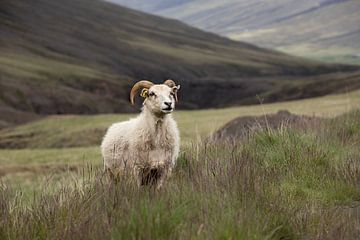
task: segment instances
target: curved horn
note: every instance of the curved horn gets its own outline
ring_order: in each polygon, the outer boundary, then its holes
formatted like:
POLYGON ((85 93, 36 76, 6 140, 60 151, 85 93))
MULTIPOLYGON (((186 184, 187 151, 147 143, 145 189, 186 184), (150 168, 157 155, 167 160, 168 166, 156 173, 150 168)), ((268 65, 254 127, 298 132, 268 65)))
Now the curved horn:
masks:
POLYGON ((141 80, 134 84, 134 85, 131 90, 130 95, 130 101, 133 106, 134 104, 134 98, 137 92, 140 88, 145 88, 149 89, 150 87, 154 85, 155 84, 147 80, 141 80))
POLYGON ((167 80, 163 83, 171 88, 177 85, 175 83, 173 80, 169 79, 167 80))
POLYGON ((174 81, 170 79, 169 79, 165 81, 164 84, 170 87, 170 89, 171 87, 174 94, 175 101, 178 102, 178 99, 177 92, 179 88, 180 87, 176 87, 176 85, 174 81))

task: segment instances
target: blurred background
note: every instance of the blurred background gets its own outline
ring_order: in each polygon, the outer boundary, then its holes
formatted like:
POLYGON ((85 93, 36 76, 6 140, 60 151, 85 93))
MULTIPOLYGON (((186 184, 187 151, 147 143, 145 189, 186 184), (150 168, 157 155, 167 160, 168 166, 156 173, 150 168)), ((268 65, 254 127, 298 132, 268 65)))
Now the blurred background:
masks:
POLYGON ((360 59, 359 24, 359 11, 360 1, 326 0, 316 0, 312 1, 306 0, 274 0, 270 1, 258 0, 251 1, 245 0, 226 0, 222 1, 208 0, 194 0, 172 1, 158 0, 153 1, 137 0, 109 0, 109 1, 138 10, 168 18, 177 19, 197 28, 236 40, 247 42, 266 48, 274 49, 295 55, 329 62, 358 63, 360 59))
POLYGON ((16 0, 1 0, 0 9, 0 128, 5 128, 55 114, 86 114, 135 112, 139 109, 131 107, 128 100, 129 90, 133 83, 141 79, 147 79, 159 83, 170 77, 182 86, 179 109, 199 109, 218 108, 307 98, 354 90, 360 87, 360 14, 360 2, 356 0, 341 1, 331 0, 282 0, 268 1, 226 0, 222 1, 204 0, 113 0, 109 2, 98 0, 67 0, 61 1, 38 0, 34 1, 16 0))

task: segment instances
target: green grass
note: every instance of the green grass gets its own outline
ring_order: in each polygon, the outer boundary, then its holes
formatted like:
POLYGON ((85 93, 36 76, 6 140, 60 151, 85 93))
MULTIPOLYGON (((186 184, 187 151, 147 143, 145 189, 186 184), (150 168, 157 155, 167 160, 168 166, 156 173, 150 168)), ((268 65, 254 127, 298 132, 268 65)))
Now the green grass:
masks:
POLYGON ((360 65, 360 57, 356 57, 352 55, 348 54, 346 55, 322 55, 315 57, 311 57, 312 59, 317 60, 324 62, 333 63, 339 63, 355 65, 360 65))
POLYGON ((89 78, 99 77, 100 73, 93 69, 57 60, 51 59, 47 59, 40 57, 33 56, 29 55, 29 56, 22 54, 8 53, 4 53, 0 58, 0 71, 20 77, 43 79, 47 81, 52 80, 47 77, 50 76, 60 76, 64 78, 72 76, 84 77, 89 78))
MULTIPOLYGON (((355 111, 326 121, 316 128, 291 129, 285 126, 276 130, 265 129, 252 133, 245 139, 235 143, 194 141, 182 147, 181 155, 173 175, 162 190, 158 192, 149 187, 137 188, 130 176, 123 176, 117 185, 110 183, 102 176, 100 162, 97 163, 98 153, 91 148, 71 149, 69 154, 82 156, 73 161, 80 163, 84 160, 96 165, 73 172, 66 171, 58 176, 50 173, 50 177, 28 177, 27 188, 32 188, 33 194, 26 188, 23 194, 7 181, 0 189, 0 239, 7 239, 105 239, 315 239, 357 239, 360 227, 358 205, 360 198, 360 111, 355 111), (36 186, 30 184, 33 179, 36 186)), ((25 155, 30 154, 30 150, 19 150, 25 155)), ((15 178, 9 180, 21 185, 15 178)), ((50 156, 56 151, 47 150, 50 156)), ((29 163, 36 164, 36 158, 29 163)))
POLYGON ((83 172, 89 166, 93 166, 100 167, 102 164, 102 160, 99 147, 89 147, 85 148, 48 149, 34 149, 12 150, 0 150, 0 180, 4 183, 16 189, 22 189, 22 194, 24 199, 31 200, 34 194, 45 193, 52 193, 60 188, 62 184, 68 184, 79 179, 79 174, 83 172))
POLYGON ((179 124, 182 137, 181 153, 176 169, 163 190, 155 192, 150 188, 137 188, 130 177, 124 177, 117 186, 108 182, 102 174, 102 161, 98 145, 88 144, 87 139, 94 143, 100 140, 104 130, 113 122, 124 120, 133 116, 127 114, 87 116, 52 116, 39 121, 1 132, 2 136, 11 136, 15 142, 30 136, 34 143, 31 148, 16 150, 6 149, 0 150, 0 175, 2 183, 0 189, 0 239, 71 239, 285 239, 357 239, 360 224, 357 204, 360 200, 360 114, 359 110, 343 115, 347 111, 358 108, 360 100, 360 91, 306 100, 223 109, 195 111, 178 111, 174 114, 179 124), (200 140, 236 116, 255 115, 275 112, 280 109, 288 109, 295 113, 331 117, 316 128, 291 129, 286 127, 276 130, 265 129, 252 133, 245 139, 235 143, 223 142, 210 143, 200 140), (86 143, 87 147, 69 147, 80 143, 86 143))
POLYGON ((95 164, 100 162, 101 158, 99 150, 99 147, 88 147, 86 148, 78 148, 56 149, 39 149, 41 150, 34 149, 12 150, 7 150, 5 149, 1 150, 0 161, 2 166, 17 166, 26 165, 49 164, 55 164, 59 163, 66 164, 95 164))
MULTIPOLYGON (((338 115, 353 109, 359 108, 360 104, 360 91, 353 92, 310 99, 284 102, 271 104, 238 107, 219 109, 192 111, 175 111, 174 116, 178 123, 181 133, 182 142, 185 144, 198 138, 204 137, 219 128, 227 122, 239 116, 258 115, 273 113, 283 109, 287 109, 293 113, 300 114, 313 115, 323 117, 330 117, 338 115)), ((135 116, 134 114, 105 114, 107 115, 85 116, 77 116, 73 115, 61 116, 51 116, 39 121, 34 122, 17 127, 0 131, 0 145, 11 147, 47 148, 80 147, 99 145, 102 137, 107 129, 112 123, 125 120, 135 116)))
POLYGON ((356 65, 360 65, 360 58, 356 56, 360 50, 358 48, 342 47, 331 47, 323 48, 319 46, 315 45, 307 44, 296 44, 293 45, 282 47, 277 48, 277 50, 285 52, 293 55, 307 58, 319 61, 331 63, 339 63, 356 65))
MULTIPOLYGON (((155 52, 166 55, 176 58, 180 58, 188 63, 194 64, 195 66, 199 66, 207 64, 225 63, 226 64, 241 65, 243 68, 248 70, 253 69, 255 70, 259 68, 263 71, 267 70, 271 72, 273 70, 273 66, 269 63, 258 61, 254 61, 254 58, 258 58, 258 54, 255 54, 249 50, 245 49, 233 49, 229 46, 225 45, 220 47, 210 42, 206 42, 209 48, 205 49, 199 49, 195 47, 191 46, 177 46, 175 49, 173 45, 163 44, 159 44, 156 42, 144 38, 140 41, 131 43, 139 47, 146 49, 150 49, 155 52), (244 53, 242 54, 248 54, 252 56, 247 59, 241 58, 231 55, 236 51, 244 53), (208 50, 210 49, 218 49, 222 51, 222 53, 231 53, 229 54, 225 55, 214 54, 214 50, 208 50)), ((198 41, 199 44, 204 44, 204 41, 198 41)))

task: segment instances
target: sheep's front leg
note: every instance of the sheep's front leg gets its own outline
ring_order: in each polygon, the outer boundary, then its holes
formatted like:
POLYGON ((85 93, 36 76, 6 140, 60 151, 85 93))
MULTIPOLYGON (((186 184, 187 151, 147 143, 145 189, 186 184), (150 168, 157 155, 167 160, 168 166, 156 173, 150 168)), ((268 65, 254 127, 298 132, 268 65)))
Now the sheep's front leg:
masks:
POLYGON ((139 167, 135 167, 133 170, 133 175, 135 179, 137 185, 139 188, 142 184, 143 180, 143 169, 139 167))
POLYGON ((156 190, 160 190, 163 186, 164 182, 166 178, 166 174, 162 174, 158 180, 157 179, 156 186, 156 190))
POLYGON ((172 169, 170 168, 164 168, 161 170, 161 174, 157 182, 156 183, 156 189, 159 190, 163 187, 165 180, 167 180, 170 175, 171 175, 172 169))
POLYGON ((110 168, 106 168, 104 173, 106 174, 108 180, 109 180, 115 183, 118 183, 120 179, 121 175, 121 170, 116 168, 112 169, 110 168))

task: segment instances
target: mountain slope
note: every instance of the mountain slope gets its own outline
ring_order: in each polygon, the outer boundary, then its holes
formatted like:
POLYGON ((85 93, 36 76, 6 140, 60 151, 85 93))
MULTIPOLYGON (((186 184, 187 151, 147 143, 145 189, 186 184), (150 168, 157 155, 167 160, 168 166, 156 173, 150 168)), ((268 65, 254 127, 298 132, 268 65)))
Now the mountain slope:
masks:
POLYGON ((356 0, 316 0, 312 1, 306 0, 276 0, 272 1, 254 0, 227 0, 223 1, 209 0, 193 0, 184 2, 170 1, 174 4, 169 5, 169 1, 158 0, 150 6, 150 2, 143 0, 110 0, 129 7, 156 14, 181 20, 199 28, 233 38, 233 39, 255 43, 263 47, 280 49, 288 52, 306 56, 347 54, 356 59, 360 51, 360 2, 356 0))
POLYGON ((233 41, 209 33, 203 32, 174 20, 168 20, 134 11, 101 1, 91 0, 66 0, 62 1, 36 0, 30 2, 25 0, 3 0, 4 4, 0 5, 0 118, 2 126, 27 121, 44 114, 129 112, 137 110, 128 104, 128 93, 131 86, 135 81, 145 78, 160 82, 168 78, 173 78, 182 85, 180 108, 205 108, 254 103, 258 102, 256 95, 266 97, 264 101, 271 101, 306 97, 310 94, 321 95, 343 89, 355 88, 359 74, 355 72, 358 68, 350 66, 321 64, 259 48, 252 45, 233 41), (306 85, 319 83, 323 80, 333 82, 336 88, 318 88, 307 89, 306 85))

